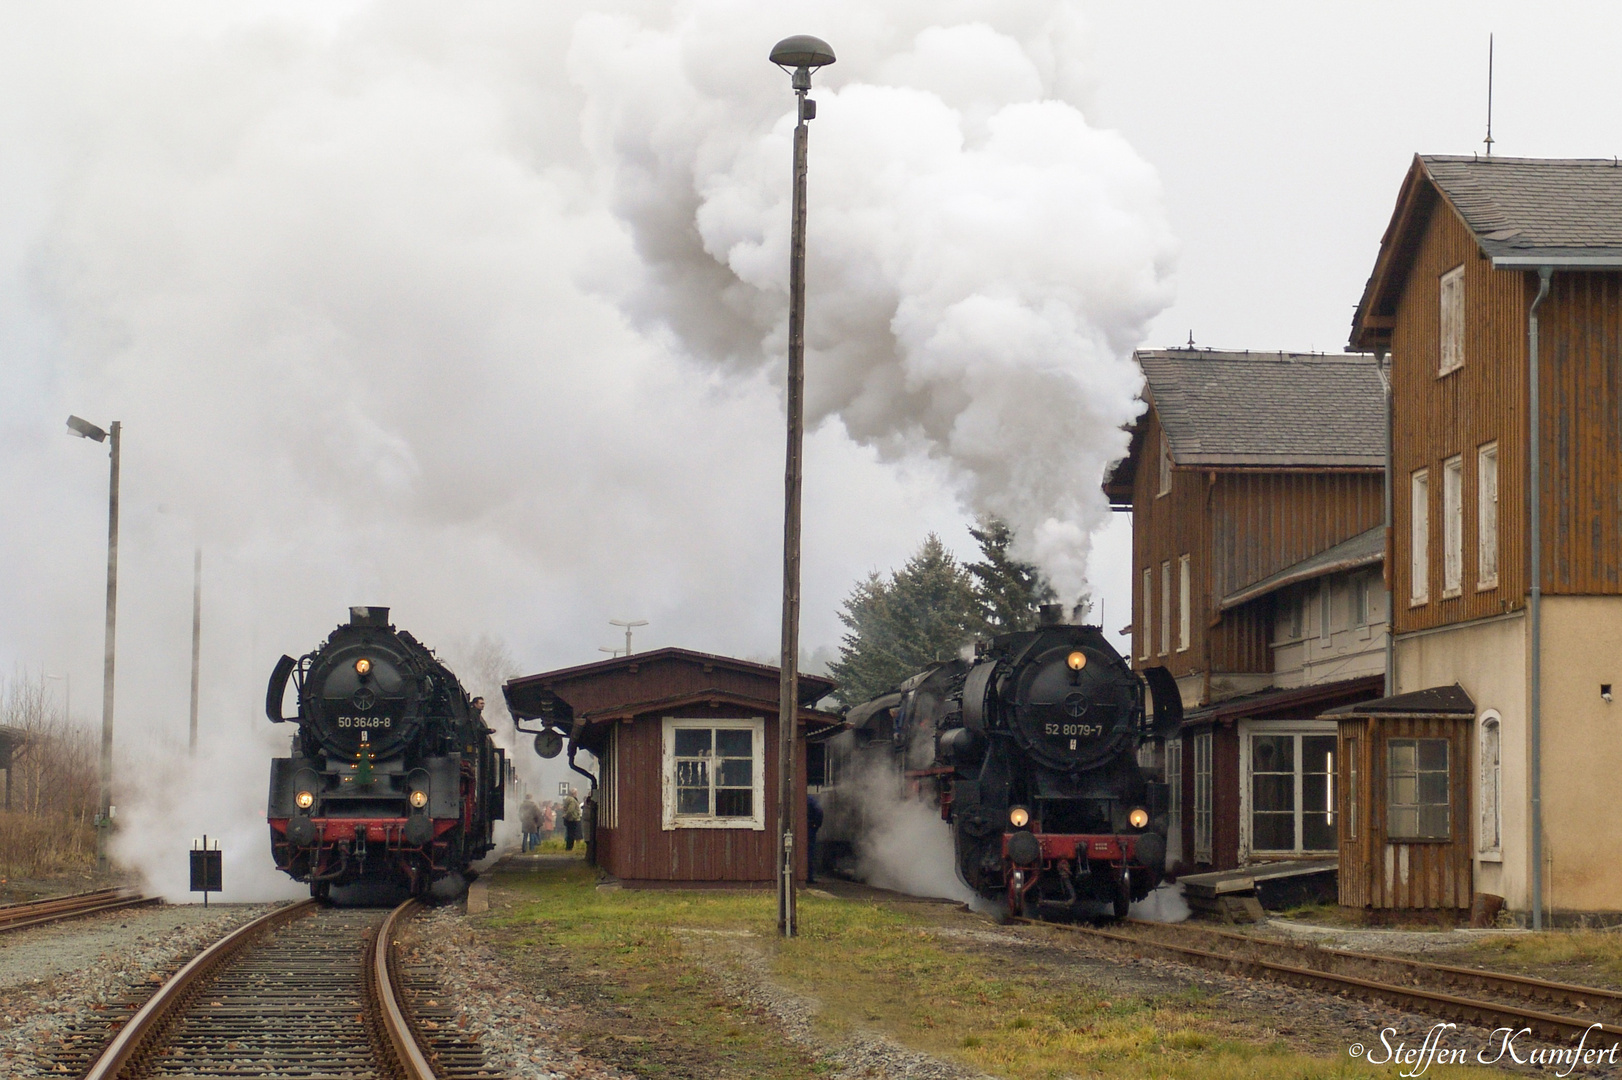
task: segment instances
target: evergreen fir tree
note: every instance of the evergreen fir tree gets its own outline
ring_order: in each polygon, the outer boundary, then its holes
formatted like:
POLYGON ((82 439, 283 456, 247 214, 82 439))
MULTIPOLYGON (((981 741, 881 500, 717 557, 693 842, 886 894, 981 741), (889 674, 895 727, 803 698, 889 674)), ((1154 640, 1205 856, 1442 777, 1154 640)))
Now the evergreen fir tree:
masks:
POLYGON ((969 532, 980 545, 982 559, 965 567, 974 580, 974 591, 980 617, 988 636, 1033 628, 1038 624, 1039 606, 1055 601, 1056 593, 1036 566, 1012 558, 1007 551, 1013 540, 1013 532, 1005 522, 996 518, 987 518, 969 532))

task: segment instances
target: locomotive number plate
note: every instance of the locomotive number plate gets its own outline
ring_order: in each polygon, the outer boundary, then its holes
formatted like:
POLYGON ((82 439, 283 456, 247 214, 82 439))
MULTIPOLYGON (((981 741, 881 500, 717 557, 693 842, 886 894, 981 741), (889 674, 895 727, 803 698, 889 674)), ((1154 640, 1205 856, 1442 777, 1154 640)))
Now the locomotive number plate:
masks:
POLYGON ((1049 736, 1069 737, 1073 736, 1091 738, 1100 736, 1105 733, 1105 724, 1071 724, 1045 723, 1045 734, 1049 736))
POLYGON ((361 717, 339 716, 337 720, 337 725, 340 729, 349 728, 362 728, 367 729, 388 728, 392 726, 392 718, 384 717, 361 717))

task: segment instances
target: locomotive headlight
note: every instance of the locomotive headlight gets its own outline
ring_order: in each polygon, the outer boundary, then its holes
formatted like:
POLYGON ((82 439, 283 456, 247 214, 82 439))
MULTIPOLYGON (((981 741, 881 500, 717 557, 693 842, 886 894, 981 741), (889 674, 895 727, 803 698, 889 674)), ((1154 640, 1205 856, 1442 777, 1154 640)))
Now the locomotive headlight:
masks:
POLYGON ((355 670, 358 674, 363 676, 368 674, 371 669, 371 661, 365 657, 356 660, 354 666, 355 670))
POLYGON ((1067 658, 1067 664, 1070 669, 1078 672, 1086 666, 1087 659, 1085 653, 1079 650, 1071 652, 1067 658))
POLYGON ((295 801, 298 808, 302 810, 308 810, 313 806, 314 798, 313 792, 305 791, 300 791, 296 794, 295 801))
POLYGON ((424 790, 418 789, 412 791, 409 797, 410 804, 413 808, 420 809, 424 807, 428 801, 428 793, 424 790))
POLYGON ((1149 814, 1144 808, 1135 808, 1129 812, 1129 821, 1132 827, 1142 829, 1149 823, 1149 814))
POLYGON ((1009 821, 1012 826, 1016 828, 1023 828, 1030 822, 1030 814, 1028 808, 1021 806, 1016 806, 1010 809, 1009 816, 1009 821))

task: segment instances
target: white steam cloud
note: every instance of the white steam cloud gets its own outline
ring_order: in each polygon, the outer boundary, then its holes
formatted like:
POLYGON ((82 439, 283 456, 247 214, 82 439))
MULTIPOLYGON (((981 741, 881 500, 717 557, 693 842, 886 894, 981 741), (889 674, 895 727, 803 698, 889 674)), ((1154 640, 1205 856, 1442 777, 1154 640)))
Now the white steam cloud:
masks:
MULTIPOLYGON (((832 41, 841 59, 819 74, 811 141, 808 402, 815 428, 808 440, 804 640, 809 650, 838 641, 837 602, 866 570, 898 563, 928 530, 961 534, 964 509, 1002 514, 1066 592, 1079 589, 1088 533, 1103 517, 1099 472, 1121 450, 1139 382, 1127 354, 1168 294, 1171 244, 1153 173, 1120 138, 1088 121, 1087 30, 1061 0, 766 4, 726 1, 433 5, 412 1, 224 5, 170 0, 135 6, 93 1, 72 7, 7 3, 0 62, 0 471, 0 670, 16 662, 73 674, 77 719, 94 721, 99 687, 106 458, 61 429, 66 414, 125 422, 118 696, 120 849, 171 882, 192 836, 217 835, 264 863, 266 760, 287 744, 260 714, 265 679, 278 654, 311 650, 354 603, 391 604, 397 622, 431 644, 497 635, 529 671, 598 659, 613 617, 651 619, 638 648, 675 644, 740 655, 772 655, 776 642, 791 91, 764 55, 779 37, 808 30, 832 41), (185 758, 192 545, 204 548, 203 750, 185 758)), ((228 899, 274 892, 227 857, 228 899)))

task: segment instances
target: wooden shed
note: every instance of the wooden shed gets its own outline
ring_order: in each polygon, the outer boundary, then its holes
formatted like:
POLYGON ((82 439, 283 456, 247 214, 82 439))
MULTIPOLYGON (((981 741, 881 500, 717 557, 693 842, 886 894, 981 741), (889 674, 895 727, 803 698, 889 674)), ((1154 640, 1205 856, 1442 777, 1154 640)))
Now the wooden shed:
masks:
MULTIPOLYGON (((597 758, 597 775, 581 769, 590 780, 595 814, 592 850, 599 867, 632 888, 708 884, 772 887, 775 878, 779 729, 779 668, 674 647, 513 679, 504 689, 510 710, 520 720, 543 719, 567 730, 571 757, 581 748, 597 758)), ((805 877, 805 733, 841 723, 838 716, 811 708, 836 685, 823 677, 800 675, 794 808, 797 876, 805 877)))
POLYGON ((1470 752, 1476 704, 1456 683, 1330 709, 1322 717, 1338 721, 1342 826, 1339 832, 1340 858, 1339 896, 1342 906, 1376 909, 1466 909, 1472 905, 1471 759, 1470 752))

